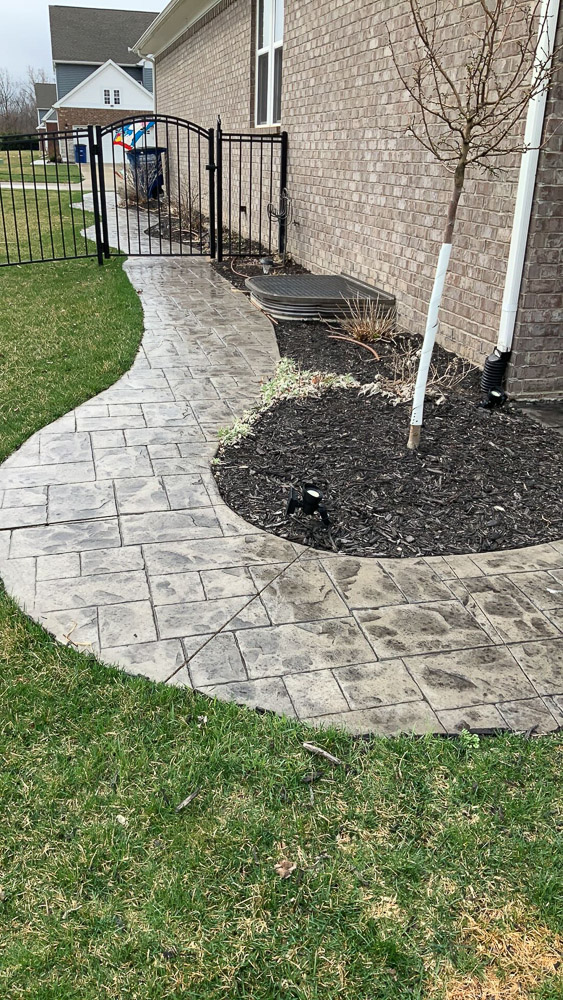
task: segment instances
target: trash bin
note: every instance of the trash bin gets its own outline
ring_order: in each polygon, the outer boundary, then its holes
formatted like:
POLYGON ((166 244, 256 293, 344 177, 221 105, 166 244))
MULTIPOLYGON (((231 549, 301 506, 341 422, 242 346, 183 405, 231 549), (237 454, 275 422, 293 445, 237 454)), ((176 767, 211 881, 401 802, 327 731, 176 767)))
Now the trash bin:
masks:
POLYGON ((87 163, 87 146, 84 144, 75 144, 74 149, 74 155, 75 163, 87 163))
POLYGON ((140 147, 127 151, 127 158, 131 175, 128 182, 135 191, 139 201, 146 201, 158 197, 163 187, 163 156, 167 151, 167 147, 140 147))

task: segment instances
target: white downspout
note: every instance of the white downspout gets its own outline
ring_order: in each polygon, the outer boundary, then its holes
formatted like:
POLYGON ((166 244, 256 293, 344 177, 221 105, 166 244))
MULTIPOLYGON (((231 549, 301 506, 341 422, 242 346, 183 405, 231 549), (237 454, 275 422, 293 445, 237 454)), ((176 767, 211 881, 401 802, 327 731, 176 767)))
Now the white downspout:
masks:
MULTIPOLYGON (((543 129, 548 89, 546 86, 530 100, 527 113, 524 141, 524 150, 521 160, 511 239, 497 345, 499 351, 503 353, 511 350, 520 293, 537 170, 538 161, 543 129)), ((540 17, 539 37, 533 74, 536 78, 542 64, 553 55, 560 0, 543 0, 540 17)))

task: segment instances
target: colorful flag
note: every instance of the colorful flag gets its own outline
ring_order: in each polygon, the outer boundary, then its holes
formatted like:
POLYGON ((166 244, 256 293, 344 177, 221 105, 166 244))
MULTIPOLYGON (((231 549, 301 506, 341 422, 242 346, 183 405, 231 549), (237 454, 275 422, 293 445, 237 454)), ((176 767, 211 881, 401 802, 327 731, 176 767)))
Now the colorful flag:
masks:
POLYGON ((146 138, 148 133, 156 126, 154 121, 147 122, 139 122, 130 124, 125 126, 114 135, 113 144, 119 146, 123 146, 125 150, 130 151, 134 149, 141 139, 146 138))

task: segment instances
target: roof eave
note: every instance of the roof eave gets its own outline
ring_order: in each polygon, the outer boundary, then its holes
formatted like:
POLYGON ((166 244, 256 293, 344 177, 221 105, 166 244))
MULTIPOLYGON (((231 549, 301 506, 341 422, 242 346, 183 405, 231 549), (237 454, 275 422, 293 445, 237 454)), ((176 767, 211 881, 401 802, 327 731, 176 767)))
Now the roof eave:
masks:
POLYGON ((177 40, 187 30, 222 0, 171 0, 167 6, 151 24, 131 49, 141 57, 156 57, 177 40))
MULTIPOLYGON (((99 66, 104 65, 107 60, 103 62, 88 60, 54 59, 52 64, 55 66, 62 64, 67 65, 86 65, 99 66)), ((116 64, 124 67, 134 68, 138 66, 138 62, 132 62, 130 63, 122 63, 116 64)))

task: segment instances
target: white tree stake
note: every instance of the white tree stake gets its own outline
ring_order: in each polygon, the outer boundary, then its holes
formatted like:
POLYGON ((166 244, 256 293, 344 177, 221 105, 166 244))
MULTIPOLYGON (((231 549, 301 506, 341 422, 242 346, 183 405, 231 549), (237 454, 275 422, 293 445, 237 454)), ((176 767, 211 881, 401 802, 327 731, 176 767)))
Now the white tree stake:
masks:
POLYGON ((424 403, 429 369, 438 327, 438 315, 443 295, 443 291, 452 248, 452 243, 442 244, 437 264, 432 293, 429 305, 425 331, 420 361, 418 369, 413 403, 408 448, 417 449, 419 442, 424 410, 424 403))

